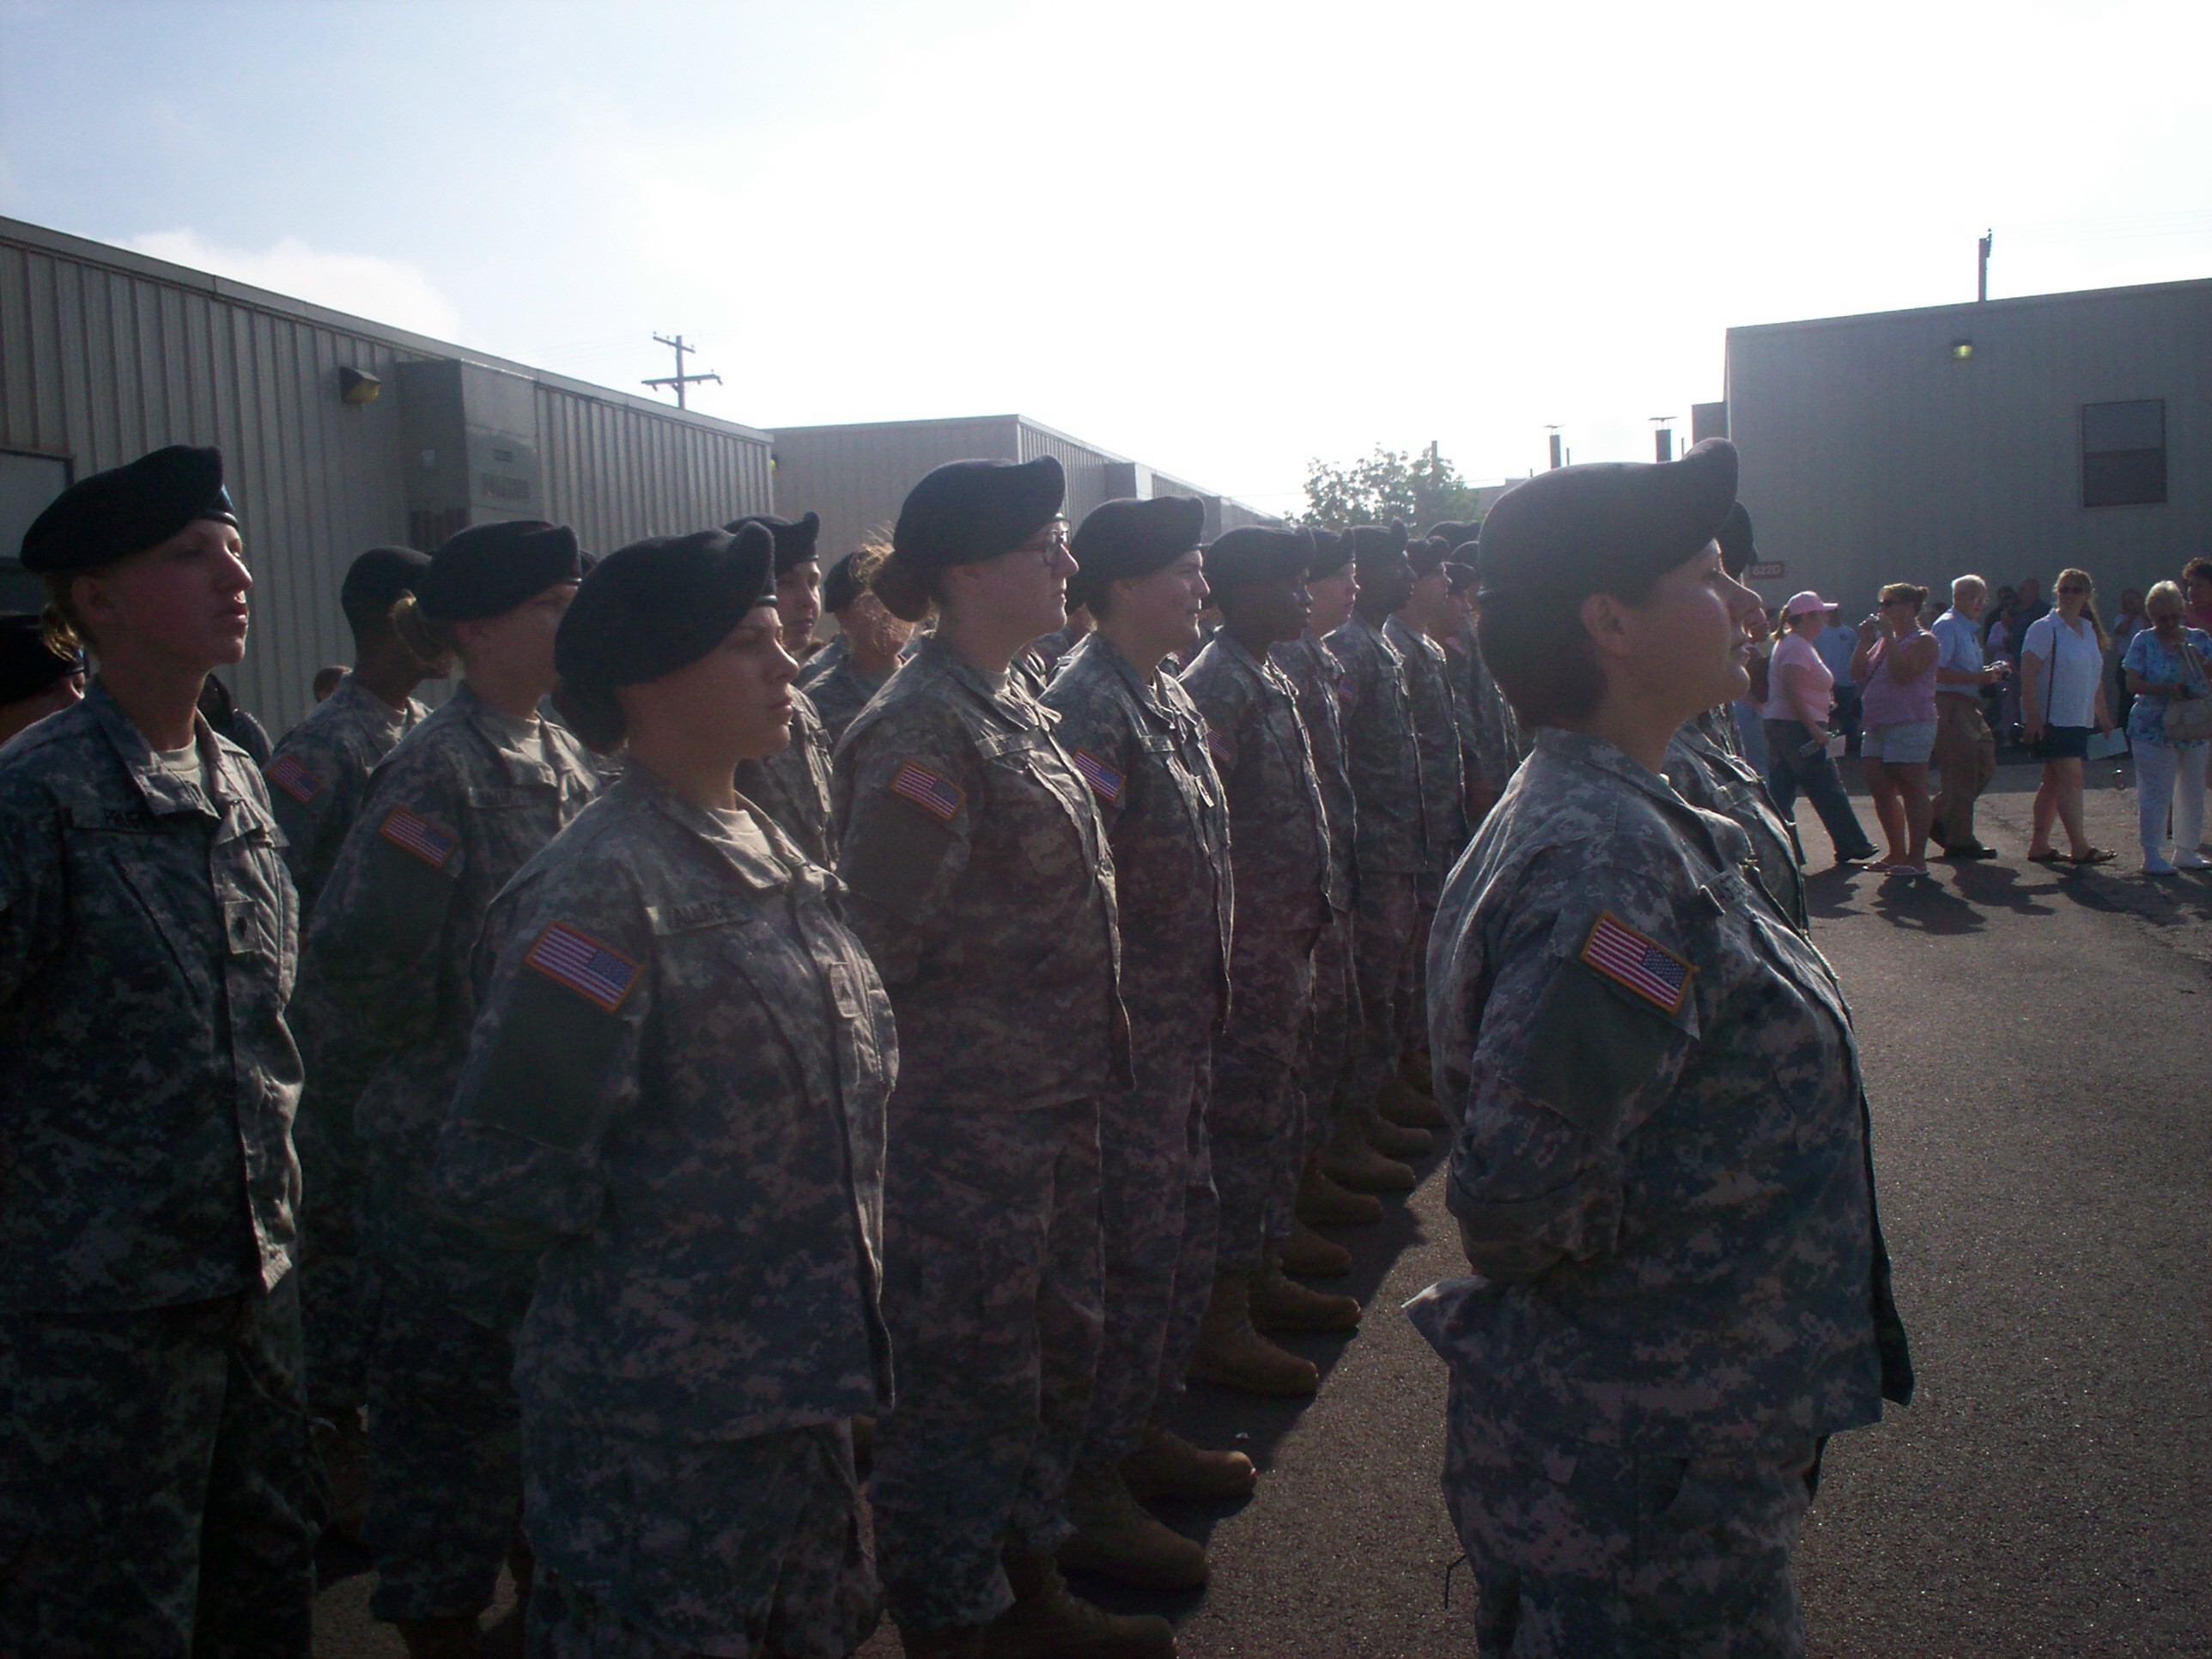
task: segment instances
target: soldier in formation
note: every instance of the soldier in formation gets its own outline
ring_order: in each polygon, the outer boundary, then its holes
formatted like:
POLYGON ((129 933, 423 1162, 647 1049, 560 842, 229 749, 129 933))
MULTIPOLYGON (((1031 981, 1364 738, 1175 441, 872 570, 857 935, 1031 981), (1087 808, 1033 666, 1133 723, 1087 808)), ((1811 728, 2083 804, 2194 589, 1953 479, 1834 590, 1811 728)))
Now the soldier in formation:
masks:
POLYGON ((420 659, 458 658, 463 678, 454 695, 407 735, 377 769, 319 901, 307 943, 309 975, 349 1051, 373 1057, 374 1072, 355 1109, 366 1167, 360 1218, 376 1286, 376 1327, 367 1364, 369 1498, 364 1532, 380 1574, 372 1606, 423 1659, 476 1651, 477 1619, 492 1601, 501 1562, 523 1552, 516 1525, 521 1491, 513 1334, 531 1294, 533 1260, 479 1237, 436 1194, 435 1151, 480 1006, 472 963, 488 907, 520 867, 574 819, 600 786, 600 775, 568 729, 541 716, 539 704, 553 686, 555 635, 582 571, 575 538, 566 527, 526 520, 470 527, 445 542, 393 613, 394 625, 420 659))
POLYGON ((82 647, 59 638, 36 613, 0 613, 0 744, 48 715, 70 707, 82 697, 87 674, 82 647))
MULTIPOLYGON (((812 860, 826 867, 834 863, 830 839, 830 763, 833 742, 807 693, 793 687, 791 742, 769 755, 746 760, 738 769, 736 788, 771 817, 812 860)), ((734 534, 750 523, 769 530, 775 547, 775 599, 787 652, 797 658, 803 651, 821 612, 821 575, 817 556, 819 515, 810 512, 796 521, 760 515, 734 520, 724 528, 734 534)))
POLYGON ((890 550, 872 545, 843 556, 832 568, 822 584, 823 606, 839 622, 839 634, 805 664, 797 683, 815 708, 832 750, 849 724, 895 672, 912 631, 911 625, 891 615, 869 586, 869 577, 890 550))
POLYGON ((1849 1012, 1827 964, 1747 869, 1752 851, 1735 823, 1687 804, 1660 772, 1681 723, 1743 694, 1759 599, 1726 571, 1716 539, 1735 501, 1736 453, 1711 440, 1672 465, 1563 468, 1516 487, 1493 507, 1480 538, 1483 652, 1536 742, 1445 891, 1430 951, 1437 1081, 1461 1116, 1446 1194, 1474 1275, 1432 1286, 1413 1306, 1416 1322, 1451 1368, 1443 1491, 1480 1590, 1478 1638, 1485 1655, 1802 1653, 1804 1634, 1790 1565, 1827 1437, 1874 1421, 1912 1382, 1875 1211, 1867 1113, 1849 1012))
POLYGON ((847 1656, 876 1623, 875 1592, 865 1558, 849 1419, 890 1403, 892 1358, 878 1304, 884 1105, 897 1065, 890 1007, 860 939, 838 916, 834 879, 731 783, 737 767, 787 741, 794 663, 780 645, 769 532, 757 525, 641 543, 608 556, 586 575, 558 630, 556 707, 595 750, 626 746, 623 775, 509 883, 488 915, 480 954, 487 988, 438 1161, 442 1194, 493 1237, 537 1259, 536 1290, 516 1343, 528 1532, 537 1556, 532 1646, 544 1654, 847 1656))
POLYGON ((263 782, 250 760, 197 713, 204 676, 243 657, 253 581, 216 451, 174 447, 77 482, 40 514, 23 540, 22 564, 44 580, 63 650, 88 646, 100 668, 82 700, 20 733, 0 753, 0 1084, 7 1176, 0 1231, 0 1650, 46 1656, 254 1654, 305 1659, 311 1648, 314 1543, 320 1518, 302 1372, 295 1258, 299 1177, 289 1135, 301 1068, 284 1016, 295 968, 296 900, 263 782))

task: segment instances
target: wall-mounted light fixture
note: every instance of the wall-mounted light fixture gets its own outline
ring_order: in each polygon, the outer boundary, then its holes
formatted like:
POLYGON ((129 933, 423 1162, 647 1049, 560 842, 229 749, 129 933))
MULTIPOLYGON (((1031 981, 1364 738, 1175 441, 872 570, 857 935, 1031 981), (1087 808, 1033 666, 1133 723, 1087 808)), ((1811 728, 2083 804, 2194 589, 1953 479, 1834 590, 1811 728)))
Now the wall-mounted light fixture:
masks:
POLYGON ((374 402, 379 396, 381 382, 379 377, 348 366, 340 366, 337 370, 337 383, 342 400, 349 404, 362 405, 374 402))
POLYGON ((1961 339, 1954 342, 1950 348, 1950 355, 1954 360, 1963 362, 1970 359, 1973 356, 1975 348, 1972 341, 1968 339, 1961 339))

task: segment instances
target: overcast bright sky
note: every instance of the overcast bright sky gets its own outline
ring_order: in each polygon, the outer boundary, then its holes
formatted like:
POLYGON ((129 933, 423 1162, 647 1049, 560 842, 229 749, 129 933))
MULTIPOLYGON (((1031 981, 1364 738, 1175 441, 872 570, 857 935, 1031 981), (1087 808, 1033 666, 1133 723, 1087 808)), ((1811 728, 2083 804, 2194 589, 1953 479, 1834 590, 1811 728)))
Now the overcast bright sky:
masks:
POLYGON ((1577 459, 1650 458, 1649 420, 1719 396, 1728 325, 1972 299, 1977 235, 1994 225, 1993 296, 2212 275, 2212 3, 1650 4, 1019 3, 1016 0, 560 4, 369 0, 256 4, 0 0, 0 213, 142 250, 620 388, 669 368, 650 334, 683 331, 723 377, 694 406, 759 426, 1017 411, 1267 508, 1294 508, 1308 459, 1438 442, 1470 477, 1492 479, 1542 465, 1545 424, 1562 425, 1577 459))

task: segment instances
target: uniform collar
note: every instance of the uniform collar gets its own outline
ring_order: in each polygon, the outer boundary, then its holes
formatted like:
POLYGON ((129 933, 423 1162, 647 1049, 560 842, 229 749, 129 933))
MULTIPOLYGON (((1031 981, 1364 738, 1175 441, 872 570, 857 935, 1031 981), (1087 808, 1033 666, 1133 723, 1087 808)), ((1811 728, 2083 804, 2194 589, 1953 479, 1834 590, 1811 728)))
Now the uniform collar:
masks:
POLYGON ((915 656, 966 690, 975 699, 999 717, 1023 729, 1042 729, 1048 723, 1034 699, 1023 690, 1010 670, 1002 685, 995 687, 980 672, 950 649, 933 632, 918 648, 915 656))
MULTIPOLYGON (((496 755, 513 784, 548 784, 556 781, 556 774, 547 759, 524 754, 514 746, 516 741, 509 728, 508 718, 494 709, 464 682, 456 690, 452 702, 459 706, 459 715, 496 755)), ((550 726, 539 716, 539 726, 549 752, 551 749, 550 726)))
POLYGON ((107 736, 132 785, 150 813, 158 816, 189 812, 220 821, 240 797, 228 770, 229 763, 220 740, 203 714, 194 714, 194 744, 201 763, 197 778, 190 781, 176 776, 157 763, 147 738, 95 674, 82 701, 88 715, 107 736))
POLYGON ((402 732, 420 717, 420 705, 410 698, 405 707, 395 709, 361 685, 350 671, 326 701, 341 703, 341 708, 357 708, 364 716, 390 732, 402 732))
POLYGON ((1114 670, 1142 708, 1164 722, 1172 722, 1172 714, 1161 690, 1162 677, 1158 669, 1149 681, 1140 675, 1130 660, 1103 634, 1095 630, 1075 648, 1100 655, 1114 670))
POLYGON ((1535 735, 1535 748, 1551 757, 1611 775, 1663 804, 1680 807, 1681 799, 1665 778, 1651 771, 1615 746, 1601 740, 1554 726, 1540 726, 1535 735))

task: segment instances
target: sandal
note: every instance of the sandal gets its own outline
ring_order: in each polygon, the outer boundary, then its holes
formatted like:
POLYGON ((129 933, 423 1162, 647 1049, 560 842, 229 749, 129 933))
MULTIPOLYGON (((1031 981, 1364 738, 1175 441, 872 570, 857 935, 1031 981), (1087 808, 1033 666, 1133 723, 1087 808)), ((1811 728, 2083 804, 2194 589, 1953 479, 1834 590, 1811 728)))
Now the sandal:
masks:
POLYGON ((2093 846, 2085 853, 2078 856, 2069 855, 2068 861, 2080 867, 2100 865, 2114 861, 2116 854, 2110 850, 2093 846))
POLYGON ((2068 855, 2060 853, 2054 848, 2038 853, 2031 851, 2027 856, 2030 861, 2049 864, 2068 861, 2068 855))

